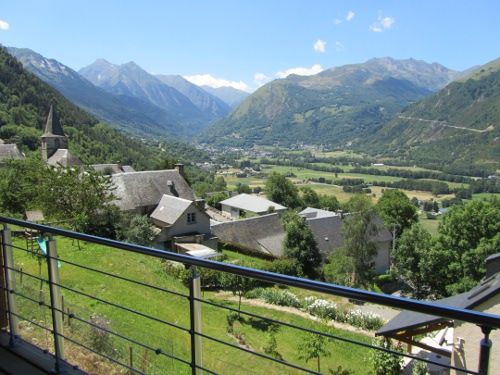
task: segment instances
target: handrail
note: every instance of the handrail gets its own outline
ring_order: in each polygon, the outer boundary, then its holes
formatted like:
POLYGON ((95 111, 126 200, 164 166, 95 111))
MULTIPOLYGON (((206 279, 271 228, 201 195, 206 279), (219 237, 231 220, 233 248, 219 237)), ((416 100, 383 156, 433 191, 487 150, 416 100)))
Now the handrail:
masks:
POLYGON ((0 216, 0 222, 35 229, 45 233, 58 235, 142 254, 195 266, 202 267, 252 278, 267 282, 302 288, 310 290, 378 304, 400 309, 404 309, 445 318, 465 321, 494 329, 500 329, 500 317, 497 315, 443 305, 435 302, 421 301, 401 297, 386 295, 339 285, 269 272, 221 262, 201 259, 190 256, 123 242, 34 223, 22 220, 0 216))

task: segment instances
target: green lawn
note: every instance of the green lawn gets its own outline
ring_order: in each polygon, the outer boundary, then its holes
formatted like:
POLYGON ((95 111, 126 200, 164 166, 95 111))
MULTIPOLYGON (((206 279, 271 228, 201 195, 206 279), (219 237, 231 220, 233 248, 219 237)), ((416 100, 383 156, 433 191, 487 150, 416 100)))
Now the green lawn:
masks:
MULTIPOLYGON (((189 327, 189 306, 186 298, 172 295, 86 270, 61 262, 61 284, 184 327, 189 327)), ((186 360, 190 359, 189 334, 163 324, 82 296, 67 290, 63 290, 65 305, 78 317, 89 320, 91 315, 106 320, 113 331, 186 360)), ((153 258, 87 243, 81 243, 81 249, 69 239, 57 238, 60 258, 186 294, 188 290, 179 280, 167 274, 161 261, 153 258)), ((119 360, 128 363, 130 346, 132 347, 134 365, 153 374, 188 374, 190 370, 188 366, 115 337, 103 338, 95 333, 85 324, 72 319, 71 327, 66 320, 65 334, 94 348, 107 349, 109 353, 119 360)), ((203 365, 221 374, 263 374, 299 373, 297 371, 222 345, 203 338, 203 365)), ((327 367, 335 368, 339 365, 350 368, 357 374, 367 374, 369 351, 358 346, 331 341, 327 346, 333 355, 329 358, 322 359, 322 370, 326 371, 327 367)), ((361 334, 336 330, 293 314, 247 305, 244 310, 301 326, 330 331, 341 336, 370 343, 371 337, 361 334)), ((315 362, 306 363, 298 358, 297 345, 306 334, 290 328, 281 327, 277 335, 278 351, 286 361, 314 368, 315 362)), ((209 305, 203 305, 203 332, 219 339, 236 344, 236 340, 226 332, 226 311, 209 305)), ((239 329, 244 338, 244 346, 261 353, 268 340, 267 326, 263 320, 245 318, 241 323, 239 329)), ((20 314, 43 324, 50 325, 50 311, 46 308, 17 296, 20 314)), ((14 250, 15 265, 32 274, 39 275, 38 262, 34 257, 20 250, 14 250)), ((38 300, 40 292, 39 282, 25 275, 17 278, 19 291, 38 300)), ((36 340, 38 345, 49 348, 50 336, 34 326, 24 324, 22 334, 36 340)), ((70 361, 85 351, 67 343, 70 361)), ((218 296, 217 301, 236 308, 235 302, 222 300, 218 296)), ((227 252, 229 257, 241 259, 246 256, 232 252, 227 252)), ((216 298, 212 292, 206 292, 204 299, 216 298)), ((24 240, 16 239, 16 246, 24 246, 24 240)), ((43 287, 44 299, 48 301, 47 287, 43 287)), ((45 264, 43 264, 41 275, 46 278, 45 264)), ((252 258, 253 262, 267 262, 260 259, 252 258)), ((108 369, 107 373, 119 373, 108 369)))

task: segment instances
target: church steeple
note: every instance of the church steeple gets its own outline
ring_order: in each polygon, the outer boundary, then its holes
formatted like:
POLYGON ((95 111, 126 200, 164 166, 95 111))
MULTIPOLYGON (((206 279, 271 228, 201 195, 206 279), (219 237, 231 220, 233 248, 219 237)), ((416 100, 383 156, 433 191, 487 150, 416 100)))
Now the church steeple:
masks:
POLYGON ((43 136, 48 136, 52 135, 65 136, 64 132, 60 124, 59 119, 56 112, 55 111, 53 105, 51 105, 50 108, 45 127, 43 136))
POLYGON ((53 106, 51 104, 49 113, 47 119, 43 135, 41 136, 42 150, 42 159, 46 161, 59 149, 68 149, 68 140, 61 126, 56 112, 53 106))

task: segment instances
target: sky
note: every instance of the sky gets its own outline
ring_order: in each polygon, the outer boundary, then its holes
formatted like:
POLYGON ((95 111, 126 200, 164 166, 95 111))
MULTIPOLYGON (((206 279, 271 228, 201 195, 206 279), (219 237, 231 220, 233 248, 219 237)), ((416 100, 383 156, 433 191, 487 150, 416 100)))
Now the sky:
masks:
POLYGON ((316 1, 312 0, 181 0, 176 1, 82 0, 3 0, 0 4, 0 43, 6 46, 31 48, 46 57, 53 58, 76 70, 88 65, 98 58, 103 58, 115 64, 133 61, 152 74, 179 74, 198 84, 206 84, 213 87, 230 86, 251 92, 270 80, 285 77, 291 73, 307 75, 340 65, 363 62, 373 57, 414 58, 430 62, 437 62, 451 69, 464 70, 500 57, 500 0, 421 0, 417 1, 337 0, 316 1))

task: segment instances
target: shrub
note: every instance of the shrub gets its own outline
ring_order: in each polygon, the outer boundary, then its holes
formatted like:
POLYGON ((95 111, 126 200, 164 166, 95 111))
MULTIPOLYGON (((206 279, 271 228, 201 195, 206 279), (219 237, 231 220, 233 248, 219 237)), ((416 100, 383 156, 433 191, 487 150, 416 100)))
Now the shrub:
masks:
POLYGON ((246 294, 247 298, 260 298, 264 300, 268 303, 283 306, 297 307, 298 308, 302 306, 300 301, 294 294, 290 292, 285 290, 281 290, 274 288, 256 288, 246 294))
POLYGON ((415 361, 414 359, 412 367, 412 375, 429 375, 427 363, 420 361, 415 361))

